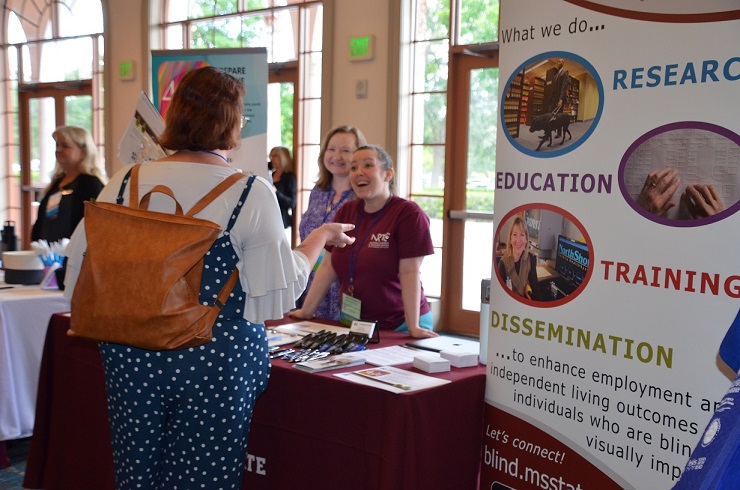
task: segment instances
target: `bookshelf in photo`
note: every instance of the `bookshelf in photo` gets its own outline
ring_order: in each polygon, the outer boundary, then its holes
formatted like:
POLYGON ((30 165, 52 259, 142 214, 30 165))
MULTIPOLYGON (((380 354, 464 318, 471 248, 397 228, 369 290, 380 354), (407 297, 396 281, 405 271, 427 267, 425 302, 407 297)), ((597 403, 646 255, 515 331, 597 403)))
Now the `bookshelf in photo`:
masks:
POLYGON ((523 83, 524 77, 523 73, 519 73, 514 78, 508 88, 504 102, 504 123, 508 132, 513 138, 517 138, 519 134, 520 114, 522 101, 523 83))
POLYGON ((532 119, 544 113, 544 94, 545 80, 539 77, 532 77, 529 82, 529 102, 526 115, 527 125, 531 125, 532 119))
POLYGON ((519 117, 519 124, 528 124, 527 117, 528 110, 529 104, 529 98, 530 86, 525 81, 522 86, 522 92, 520 108, 519 117))
POLYGON ((578 114, 580 91, 580 82, 578 79, 571 77, 568 90, 567 91, 566 100, 564 108, 564 112, 570 114, 572 123, 576 122, 578 114))

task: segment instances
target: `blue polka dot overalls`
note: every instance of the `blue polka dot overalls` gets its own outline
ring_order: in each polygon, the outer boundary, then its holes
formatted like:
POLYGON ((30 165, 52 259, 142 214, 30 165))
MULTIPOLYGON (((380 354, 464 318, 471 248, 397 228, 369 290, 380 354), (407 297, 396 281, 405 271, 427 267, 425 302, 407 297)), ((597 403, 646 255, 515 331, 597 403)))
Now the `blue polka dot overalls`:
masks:
MULTIPOLYGON (((117 489, 240 489, 246 460, 249 429, 255 400, 266 389, 270 368, 264 324, 251 324, 243 318, 244 293, 238 281, 213 327, 213 340, 204 346, 172 351, 151 351, 115 344, 100 343, 105 375, 117 489)), ((230 232, 253 183, 253 176, 248 182, 224 232, 206 255, 199 299, 202 303, 213 302, 238 260, 230 241, 230 232)))

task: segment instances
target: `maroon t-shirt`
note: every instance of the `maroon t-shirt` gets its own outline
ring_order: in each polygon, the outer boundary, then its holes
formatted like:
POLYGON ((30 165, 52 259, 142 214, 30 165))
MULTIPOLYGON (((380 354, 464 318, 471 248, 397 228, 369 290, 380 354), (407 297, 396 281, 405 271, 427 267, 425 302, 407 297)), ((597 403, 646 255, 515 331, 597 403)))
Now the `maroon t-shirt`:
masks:
MULTIPOLYGON (((357 239, 352 246, 341 248, 327 248, 331 254, 332 265, 339 279, 341 293, 348 293, 351 271, 353 275, 354 296, 361 300, 361 316, 363 321, 377 321, 380 329, 393 330, 405 322, 399 275, 399 259, 430 255, 434 254, 428 217, 416 203, 392 195, 390 200, 381 211, 374 213, 363 212, 364 202, 360 200, 351 201, 343 205, 336 214, 334 221, 355 224, 355 231, 347 233, 357 239)), ((421 315, 428 313, 430 309, 422 288, 419 308, 421 315)))

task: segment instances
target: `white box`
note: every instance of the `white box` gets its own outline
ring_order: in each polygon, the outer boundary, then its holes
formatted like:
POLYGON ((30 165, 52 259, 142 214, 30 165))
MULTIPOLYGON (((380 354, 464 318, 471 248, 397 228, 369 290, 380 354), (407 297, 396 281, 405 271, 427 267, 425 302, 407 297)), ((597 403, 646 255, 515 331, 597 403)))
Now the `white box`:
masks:
POLYGON ((460 368, 477 366, 479 362, 478 355, 479 354, 471 352, 458 350, 446 350, 440 352, 440 356, 445 359, 449 360, 452 366, 460 368))
POLYGON ((429 373, 433 373, 446 372, 450 371, 450 361, 437 355, 429 354, 423 354, 414 356, 413 365, 414 367, 429 373))

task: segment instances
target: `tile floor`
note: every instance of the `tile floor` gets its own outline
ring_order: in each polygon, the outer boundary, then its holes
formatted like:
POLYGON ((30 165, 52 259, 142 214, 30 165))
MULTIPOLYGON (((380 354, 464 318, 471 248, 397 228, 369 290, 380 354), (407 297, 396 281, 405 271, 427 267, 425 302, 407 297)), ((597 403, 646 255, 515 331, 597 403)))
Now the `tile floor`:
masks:
POLYGON ((0 490, 21 490, 24 476, 27 456, 30 444, 30 438, 11 441, 6 441, 8 455, 11 462, 11 466, 4 468, 0 468, 0 490))

